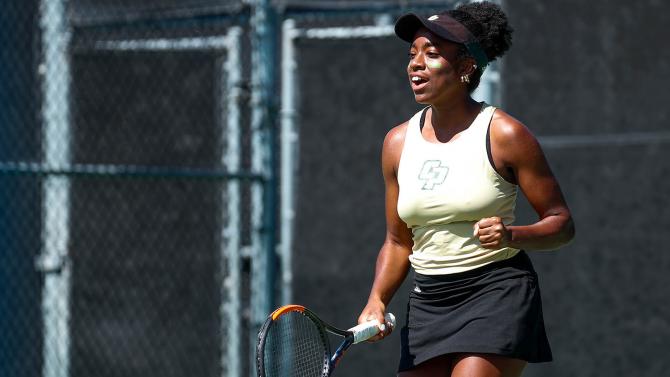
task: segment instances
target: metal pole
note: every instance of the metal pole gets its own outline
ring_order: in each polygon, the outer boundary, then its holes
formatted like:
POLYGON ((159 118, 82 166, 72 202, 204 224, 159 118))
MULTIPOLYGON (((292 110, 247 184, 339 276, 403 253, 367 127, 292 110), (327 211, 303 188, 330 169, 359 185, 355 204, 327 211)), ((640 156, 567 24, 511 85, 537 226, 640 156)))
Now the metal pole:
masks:
MULTIPOLYGON (((221 270, 227 272, 222 288, 222 297, 220 310, 222 330, 222 377, 241 377, 241 353, 240 340, 242 335, 241 328, 241 272, 240 239, 241 231, 240 200, 240 181, 236 179, 226 180, 226 188, 223 194, 223 202, 228 205, 222 209, 221 218, 226 220, 226 225, 222 230, 221 259, 222 263, 221 270)), ((241 164, 240 96, 240 84, 242 73, 240 60, 241 27, 231 27, 226 37, 227 57, 220 76, 226 78, 223 93, 226 97, 225 113, 221 115, 220 120, 226 119, 226 125, 221 124, 222 143, 225 149, 222 155, 222 164, 227 171, 239 171, 241 164)))
MULTIPOLYGON (((250 339, 253 347, 262 323, 273 308, 275 292, 274 280, 276 253, 276 220, 276 177, 275 158, 276 138, 274 93, 275 87, 276 37, 275 17, 269 0, 252 0, 252 4, 251 73, 252 86, 251 103, 252 108, 251 123, 252 171, 267 177, 263 183, 253 182, 251 191, 252 201, 251 217, 252 235, 252 251, 251 314, 250 339)), ((255 365, 255 347, 251 348, 251 365, 255 365)))
MULTIPOLYGON (((71 266, 68 260, 70 187, 69 178, 64 176, 47 176, 43 183, 42 255, 38 258, 37 267, 45 273, 42 303, 44 335, 43 354, 43 377, 68 377, 70 357, 69 311, 71 266)), ((70 34, 66 18, 64 0, 40 0, 40 25, 42 34, 43 56, 39 71, 42 76, 43 103, 42 108, 43 130, 43 147, 44 163, 49 166, 64 168, 70 164, 70 125, 69 102, 70 71, 68 57, 70 34)))
POLYGON ((292 268, 293 236, 295 216, 295 182, 297 174, 298 134, 296 130, 296 125, 298 114, 296 106, 297 102, 296 79, 295 71, 297 66, 295 54, 294 41, 298 34, 295 25, 295 20, 288 19, 283 22, 282 28, 281 101, 280 114, 281 118, 280 177, 281 182, 280 201, 280 248, 279 255, 281 259, 281 303, 285 305, 292 302, 292 268))

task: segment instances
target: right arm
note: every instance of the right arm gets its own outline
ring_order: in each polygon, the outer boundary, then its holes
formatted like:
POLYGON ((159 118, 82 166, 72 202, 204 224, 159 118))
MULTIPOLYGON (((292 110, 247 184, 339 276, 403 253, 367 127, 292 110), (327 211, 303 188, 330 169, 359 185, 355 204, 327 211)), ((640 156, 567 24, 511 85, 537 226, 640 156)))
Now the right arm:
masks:
POLYGON ((379 252, 376 263, 374 280, 367 304, 358 319, 359 323, 375 319, 383 324, 386 307, 405 278, 410 267, 409 256, 412 251, 413 244, 411 231, 398 215, 397 208, 399 189, 397 174, 398 167, 403 145, 407 122, 390 130, 384 141, 382 153, 382 168, 385 185, 385 212, 387 227, 385 240, 379 252))

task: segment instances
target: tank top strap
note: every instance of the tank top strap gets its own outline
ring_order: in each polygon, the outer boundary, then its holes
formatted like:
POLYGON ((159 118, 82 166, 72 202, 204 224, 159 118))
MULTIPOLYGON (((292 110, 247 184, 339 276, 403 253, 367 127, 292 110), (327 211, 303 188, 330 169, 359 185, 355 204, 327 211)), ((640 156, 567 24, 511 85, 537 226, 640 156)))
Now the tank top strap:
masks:
POLYGON ((470 127, 471 137, 471 142, 474 143, 473 147, 480 152, 482 156, 488 156, 490 159, 489 128, 492 117, 496 109, 496 107, 483 103, 481 111, 473 122, 470 127))
POLYGON ((426 114, 429 106, 419 111, 409 120, 405 138, 405 145, 409 143, 413 144, 417 142, 417 138, 421 135, 421 127, 425 120, 426 114))
POLYGON ((482 108, 480 112, 476 118, 471 126, 472 131, 480 136, 484 137, 488 131, 489 126, 493 115, 497 107, 483 103, 482 108))

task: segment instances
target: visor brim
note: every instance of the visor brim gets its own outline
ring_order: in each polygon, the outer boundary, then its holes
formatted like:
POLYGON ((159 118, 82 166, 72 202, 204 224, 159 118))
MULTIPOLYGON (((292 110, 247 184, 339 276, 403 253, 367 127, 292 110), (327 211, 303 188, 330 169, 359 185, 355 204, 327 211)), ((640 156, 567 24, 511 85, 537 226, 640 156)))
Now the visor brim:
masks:
POLYGON ((409 43, 413 43, 417 31, 423 27, 442 39, 458 43, 464 43, 469 42, 460 38, 459 38, 447 29, 433 22, 426 20, 412 13, 410 13, 400 17, 396 22, 394 27, 395 33, 399 38, 409 43))

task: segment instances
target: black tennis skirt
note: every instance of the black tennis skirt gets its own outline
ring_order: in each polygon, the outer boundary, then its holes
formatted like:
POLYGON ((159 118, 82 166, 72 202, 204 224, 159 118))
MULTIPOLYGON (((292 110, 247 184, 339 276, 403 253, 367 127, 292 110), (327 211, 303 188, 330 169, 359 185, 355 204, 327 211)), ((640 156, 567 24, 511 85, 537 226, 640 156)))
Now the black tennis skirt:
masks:
POLYGON ((401 355, 398 371, 409 370, 421 363, 437 356, 453 353, 478 353, 493 354, 535 362, 552 361, 552 356, 544 326, 540 293, 536 274, 529 257, 521 250, 515 257, 461 273, 435 276, 415 274, 415 288, 410 293, 405 327, 401 330, 401 355))

